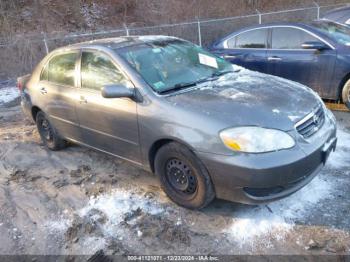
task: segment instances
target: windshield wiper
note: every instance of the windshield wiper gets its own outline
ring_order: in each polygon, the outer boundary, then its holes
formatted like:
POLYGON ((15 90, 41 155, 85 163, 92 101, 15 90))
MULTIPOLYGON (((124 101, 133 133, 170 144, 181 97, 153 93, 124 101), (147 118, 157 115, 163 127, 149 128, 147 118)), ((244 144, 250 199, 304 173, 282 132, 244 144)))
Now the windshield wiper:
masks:
POLYGON ((171 88, 160 91, 157 93, 163 94, 171 92, 174 92, 183 89, 195 86, 199 84, 211 80, 207 78, 203 78, 196 81, 191 82, 187 82, 179 83, 175 85, 171 88))
POLYGON ((212 76, 213 77, 217 77, 230 73, 234 72, 235 71, 228 70, 226 71, 218 71, 213 73, 212 76))
POLYGON ((179 83, 175 85, 171 88, 157 92, 160 94, 164 94, 177 91, 183 89, 195 86, 201 83, 202 83, 214 80, 212 79, 215 78, 216 78, 225 74, 233 72, 234 71, 221 71, 213 73, 211 76, 204 78, 202 78, 196 81, 190 82, 179 83))

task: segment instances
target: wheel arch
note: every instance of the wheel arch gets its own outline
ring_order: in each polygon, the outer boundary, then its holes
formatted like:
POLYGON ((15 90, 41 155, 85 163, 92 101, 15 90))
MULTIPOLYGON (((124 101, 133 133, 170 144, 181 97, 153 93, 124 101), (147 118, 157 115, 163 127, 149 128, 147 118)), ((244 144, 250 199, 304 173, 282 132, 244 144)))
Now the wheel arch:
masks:
POLYGON ((35 106, 33 106, 31 110, 32 117, 34 121, 36 121, 36 117, 38 112, 41 111, 42 111, 39 107, 35 106))
POLYGON ((184 146, 194 153, 195 149, 186 143, 178 139, 174 138, 162 138, 153 142, 153 143, 148 151, 148 160, 151 171, 154 172, 155 170, 154 164, 155 160, 155 157, 159 149, 166 144, 174 142, 184 146))
POLYGON ((350 72, 344 76, 341 81, 338 88, 338 100, 341 101, 342 101, 342 91, 346 82, 350 80, 350 72))

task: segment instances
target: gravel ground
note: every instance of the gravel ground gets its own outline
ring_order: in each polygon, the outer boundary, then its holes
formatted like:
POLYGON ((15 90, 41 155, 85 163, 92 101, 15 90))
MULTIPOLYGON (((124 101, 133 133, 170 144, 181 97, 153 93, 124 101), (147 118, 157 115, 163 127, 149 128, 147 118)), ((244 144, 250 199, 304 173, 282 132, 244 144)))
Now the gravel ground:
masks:
POLYGON ((52 152, 45 149, 40 140, 34 125, 25 119, 21 112, 12 90, 7 89, 6 96, 12 98, 5 100, 4 95, 0 101, 0 254, 82 254, 91 255, 100 250, 107 254, 183 254, 211 254, 215 255, 238 254, 350 254, 350 155, 350 112, 335 112, 338 122, 338 133, 339 141, 337 151, 333 153, 324 169, 309 185, 290 197, 267 205, 249 206, 216 200, 206 209, 199 211, 191 211, 177 206, 168 200, 160 188, 158 181, 154 176, 128 163, 89 149, 77 146, 72 146, 60 152, 52 152))

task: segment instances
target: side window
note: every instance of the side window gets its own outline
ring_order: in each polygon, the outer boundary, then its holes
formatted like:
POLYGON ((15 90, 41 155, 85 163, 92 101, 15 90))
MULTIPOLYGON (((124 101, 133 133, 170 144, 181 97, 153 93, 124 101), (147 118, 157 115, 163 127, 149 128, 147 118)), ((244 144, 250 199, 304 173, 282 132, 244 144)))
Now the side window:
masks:
POLYGON ((48 81, 48 70, 49 64, 48 62, 42 70, 40 76, 40 81, 48 81))
POLYGON ((79 53, 68 53, 66 54, 58 55, 52 58, 49 63, 48 76, 48 80, 51 82, 64 85, 74 86, 75 72, 75 65, 78 54, 79 53))
POLYGON ((320 41, 308 33, 299 29, 295 28, 286 28, 280 27, 282 28, 273 28, 272 31, 272 49, 302 49, 302 44, 308 41, 320 41))
POLYGON ((109 57, 101 53, 83 52, 81 62, 81 80, 82 88, 85 88, 97 90, 101 90, 104 85, 118 84, 122 84, 128 86, 129 83, 115 65, 114 65, 109 57))
POLYGON ((236 37, 233 37, 227 40, 227 45, 229 49, 232 49, 236 47, 236 37))
POLYGON ((236 36, 236 43, 235 47, 238 48, 265 48, 267 47, 266 43, 267 39, 267 34, 268 30, 266 29, 255 29, 257 30, 253 30, 246 32, 245 32, 236 36))

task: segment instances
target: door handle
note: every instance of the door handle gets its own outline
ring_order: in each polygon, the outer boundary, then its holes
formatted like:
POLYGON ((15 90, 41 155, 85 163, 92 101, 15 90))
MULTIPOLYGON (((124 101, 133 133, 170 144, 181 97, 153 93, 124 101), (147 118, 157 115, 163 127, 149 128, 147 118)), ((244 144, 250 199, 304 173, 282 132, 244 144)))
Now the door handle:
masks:
POLYGON ((85 105, 87 103, 87 99, 83 96, 80 96, 80 98, 79 103, 82 104, 84 103, 85 105))
POLYGON ((268 57, 268 61, 282 61, 282 58, 277 56, 271 56, 273 57, 268 57))
POLYGON ((223 55, 222 58, 227 59, 234 59, 237 57, 234 55, 223 55))
POLYGON ((40 90, 41 94, 47 94, 47 92, 46 88, 42 87, 40 90))

